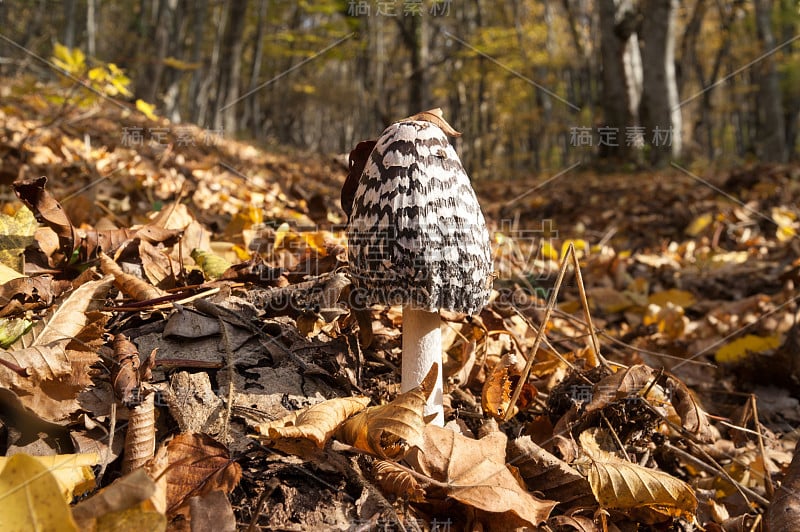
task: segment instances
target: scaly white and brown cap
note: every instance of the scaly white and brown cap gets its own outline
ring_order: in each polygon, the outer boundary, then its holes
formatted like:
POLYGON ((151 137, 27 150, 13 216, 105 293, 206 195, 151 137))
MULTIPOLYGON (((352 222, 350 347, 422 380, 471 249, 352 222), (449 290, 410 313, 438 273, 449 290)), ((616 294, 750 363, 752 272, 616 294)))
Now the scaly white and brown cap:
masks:
MULTIPOLYGON (((353 195, 348 229, 349 265, 354 287, 365 295, 367 304, 402 304, 429 311, 445 310, 474 315, 488 302, 492 265, 489 236, 481 209, 461 162, 444 132, 457 133, 441 118, 440 110, 434 110, 391 124, 379 137, 367 159, 353 195)), ((369 143, 362 143, 362 152, 369 148, 369 143)))
MULTIPOLYGON (((459 134, 442 118, 439 108, 402 120, 387 127, 377 140, 361 142, 350 155, 350 173, 342 191, 342 206, 349 216, 348 235, 348 261, 356 300, 366 304, 403 304, 403 353, 401 390, 406 391, 418 385, 434 363, 441 365, 442 354, 439 309, 475 315, 486 305, 490 294, 492 265, 489 235, 479 204, 458 156, 446 136, 459 134)), ((441 368, 426 410, 436 424, 443 424, 441 368)))

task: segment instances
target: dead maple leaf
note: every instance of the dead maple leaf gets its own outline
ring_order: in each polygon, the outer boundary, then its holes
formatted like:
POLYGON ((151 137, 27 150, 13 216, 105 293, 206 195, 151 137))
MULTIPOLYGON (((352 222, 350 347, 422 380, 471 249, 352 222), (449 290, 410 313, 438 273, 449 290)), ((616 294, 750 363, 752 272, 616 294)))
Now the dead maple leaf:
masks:
MULTIPOLYGON (((521 519, 531 527, 536 527, 547 519, 556 502, 537 498, 523 488, 505 462, 507 437, 502 432, 493 432, 478 441, 437 426, 427 425, 424 431, 423 441, 416 456, 419 471, 441 484, 446 485, 438 495, 442 498, 451 497, 466 505, 498 515, 499 520, 503 514, 511 514, 508 519, 514 521, 521 519)), ((435 498, 434 490, 429 490, 428 499, 435 498)))
POLYGON ((382 458, 400 459, 408 453, 412 448, 421 445, 425 421, 423 414, 424 406, 433 387, 437 375, 438 365, 434 364, 428 374, 419 386, 400 395, 388 404, 369 408, 348 420, 337 433, 337 438, 346 443, 382 458))
POLYGON ((203 434, 183 433, 175 437, 166 447, 169 463, 167 470, 167 490, 168 514, 173 516, 179 513, 188 512, 189 497, 207 494, 214 491, 221 491, 228 494, 236 487, 241 477, 241 467, 235 462, 231 460, 227 448, 207 435, 203 434))
POLYGON ((69 374, 71 370, 71 365, 65 349, 68 340, 64 339, 47 345, 31 347, 12 351, 0 351, 0 386, 23 388, 34 387, 44 380, 53 380, 69 374), (15 367, 17 371, 12 371, 15 367))
POLYGON ((365 408, 371 400, 367 397, 343 397, 325 401, 289 415, 278 420, 256 427, 261 434, 265 434, 273 441, 286 439, 297 438, 308 440, 314 443, 318 448, 322 448, 337 429, 346 419, 365 408))

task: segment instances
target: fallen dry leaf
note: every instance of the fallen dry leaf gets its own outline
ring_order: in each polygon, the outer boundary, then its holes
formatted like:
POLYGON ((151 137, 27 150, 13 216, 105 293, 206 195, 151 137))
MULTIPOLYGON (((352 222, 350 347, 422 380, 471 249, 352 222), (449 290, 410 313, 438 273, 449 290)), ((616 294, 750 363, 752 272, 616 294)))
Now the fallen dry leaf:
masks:
POLYGON ((794 455, 780 487, 776 492, 767 514, 767 523, 770 531, 791 530, 800 522, 800 451, 800 441, 795 448, 794 455))
POLYGON ((45 175, 14 182, 14 190, 18 196, 35 215, 37 220, 45 224, 58 235, 60 256, 54 257, 53 265, 70 260, 77 245, 78 236, 75 229, 60 204, 45 188, 47 181, 45 175))
MULTIPOLYGON (((519 372, 515 371, 516 365, 516 358, 506 354, 495 364, 484 383, 482 391, 482 406, 484 411, 496 419, 501 420, 505 419, 506 413, 510 405, 511 394, 512 390, 512 375, 516 376, 518 381, 519 376, 519 372)), ((518 405, 513 405, 510 417, 515 416, 519 409, 518 405)))
POLYGON ((425 423, 423 416, 424 406, 433 387, 437 375, 438 365, 434 364, 418 387, 401 394, 388 404, 371 407, 349 419, 338 431, 337 436, 341 441, 382 458, 399 459, 404 456, 413 448, 422 442, 422 433, 425 423))
POLYGON ((514 440, 508 445, 508 459, 518 470, 520 475, 525 481, 528 487, 542 493, 548 498, 558 502, 560 506, 568 508, 578 506, 589 507, 594 501, 594 497, 586 478, 570 465, 548 452, 532 441, 528 435, 514 440))
POLYGON ((241 477, 241 467, 235 462, 231 460, 227 449, 209 436, 202 434, 183 433, 175 437, 166 447, 169 464, 167 471, 167 493, 168 515, 185 512, 190 497, 206 494, 218 490, 228 494, 236 487, 241 477))
POLYGON ((167 518, 155 509, 151 499, 156 494, 156 485, 144 469, 138 469, 122 477, 72 508, 72 515, 81 530, 122 530, 126 532, 166 530, 167 518))
POLYGON ((383 460, 376 460, 372 466, 372 473, 379 485, 385 493, 389 493, 416 502, 420 502, 424 501, 425 493, 417 481, 406 469, 402 468, 394 462, 383 460))
MULTIPOLYGON (((524 489, 505 463, 506 436, 500 432, 493 432, 479 440, 471 439, 444 428, 428 425, 423 433, 423 442, 416 457, 419 464, 419 472, 444 485, 440 497, 451 497, 469 506, 496 514, 498 519, 502 519, 502 514, 509 513, 525 521, 530 527, 536 527, 547 519, 556 502, 539 499, 524 489)), ((429 491, 428 498, 434 498, 433 493, 429 491)))
POLYGON ((127 473, 144 465, 153 458, 156 444, 156 416, 154 402, 155 393, 147 393, 136 405, 129 408, 129 418, 125 438, 125 451, 121 469, 123 473, 127 473))
POLYGON ((114 351, 114 363, 111 369, 111 381, 116 398, 127 406, 134 406, 140 399, 140 359, 137 347, 124 335, 119 334, 114 337, 113 347, 114 351))
POLYGON ((132 298, 137 301, 147 301, 160 298, 168 294, 147 282, 131 274, 125 273, 119 265, 101 251, 100 256, 101 266, 104 274, 113 276, 114 284, 121 291, 132 298))
POLYGON ((693 490, 688 484, 664 472, 647 468, 621 460, 607 461, 590 460, 588 480, 597 501, 604 508, 627 511, 632 515, 651 524, 662 522, 675 517, 681 517, 691 520, 697 505, 697 500, 693 490))
POLYGON ((277 440, 293 438, 299 438, 308 440, 314 443, 317 447, 322 448, 342 423, 352 415, 364 409, 369 404, 370 399, 366 397, 343 397, 325 401, 289 415, 278 420, 258 426, 257 430, 262 434, 266 434, 271 440, 277 440))
MULTIPOLYGON (((74 496, 80 496, 95 488, 95 477, 91 468, 99 463, 99 456, 95 453, 82 453, 80 454, 37 456, 32 457, 47 469, 57 481, 65 501, 70 503, 74 496)), ((11 458, 5 457, 0 457, 0 472, 6 466, 11 458)))
POLYGON ((78 531, 77 527, 72 518, 68 504, 64 498, 57 480, 44 464, 33 457, 25 454, 16 454, 9 459, 0 473, 0 529, 5 531, 46 530, 61 532, 78 531))

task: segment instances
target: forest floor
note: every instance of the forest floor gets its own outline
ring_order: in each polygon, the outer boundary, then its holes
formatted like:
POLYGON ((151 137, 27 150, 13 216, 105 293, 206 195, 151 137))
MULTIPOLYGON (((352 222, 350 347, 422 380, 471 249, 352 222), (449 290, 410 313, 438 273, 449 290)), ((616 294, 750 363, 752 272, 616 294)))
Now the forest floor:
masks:
POLYGON ((555 530, 758 530, 785 530, 799 510, 800 463, 791 463, 800 425, 800 339, 796 285, 800 280, 800 165, 756 165, 710 174, 676 165, 662 171, 611 174, 579 169, 559 177, 474 182, 491 231, 497 277, 491 301, 478 317, 444 315, 447 429, 425 426, 419 411, 421 391, 399 394, 400 311, 375 307, 368 319, 357 320, 347 305, 345 217, 338 196, 347 171, 346 157, 266 151, 190 126, 171 124, 100 100, 81 105, 6 85, 0 95, 1 279, 0 452, 0 529, 38 522, 53 522, 54 530, 109 529, 133 522, 141 529, 386 530, 511 530, 541 526, 555 530), (574 268, 568 268, 562 286, 554 284, 570 243, 575 248, 589 305, 586 313, 574 268), (531 374, 516 405, 509 398, 527 368, 531 374), (24 461, 24 455, 62 457, 62 462, 24 461), (560 288, 545 326, 547 301, 560 288))

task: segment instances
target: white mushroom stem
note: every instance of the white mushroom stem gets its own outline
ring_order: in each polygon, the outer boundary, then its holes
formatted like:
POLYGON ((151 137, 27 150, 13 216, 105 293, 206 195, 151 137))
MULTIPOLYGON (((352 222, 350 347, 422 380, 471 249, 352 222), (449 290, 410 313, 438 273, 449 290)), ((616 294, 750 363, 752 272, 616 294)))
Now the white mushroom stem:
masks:
POLYGON ((434 363, 438 363, 438 375, 432 392, 424 409, 424 415, 437 414, 431 423, 440 426, 444 425, 443 402, 442 355, 442 340, 440 326, 441 321, 439 313, 416 309, 407 305, 403 307, 402 338, 401 392, 405 392, 418 386, 427 374, 434 363))

